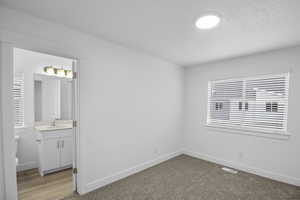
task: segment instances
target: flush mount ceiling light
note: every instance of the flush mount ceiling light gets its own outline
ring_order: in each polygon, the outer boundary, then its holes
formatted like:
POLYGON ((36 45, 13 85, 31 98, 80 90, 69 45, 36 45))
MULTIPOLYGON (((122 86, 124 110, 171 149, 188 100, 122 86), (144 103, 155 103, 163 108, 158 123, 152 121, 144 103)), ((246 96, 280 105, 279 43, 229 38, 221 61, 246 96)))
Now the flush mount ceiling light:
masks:
POLYGON ((198 29, 211 29, 215 27, 220 23, 221 19, 216 15, 205 15, 199 18, 198 19, 195 24, 198 29))

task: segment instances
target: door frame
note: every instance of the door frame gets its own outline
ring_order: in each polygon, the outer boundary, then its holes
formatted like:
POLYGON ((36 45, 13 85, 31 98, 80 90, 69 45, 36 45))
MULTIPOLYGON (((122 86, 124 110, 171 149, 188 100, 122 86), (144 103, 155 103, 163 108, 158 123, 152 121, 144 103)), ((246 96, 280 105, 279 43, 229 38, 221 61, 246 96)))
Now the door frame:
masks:
POLYGON ((80 156, 79 158, 80 152, 80 129, 79 131, 80 123, 80 117, 79 113, 80 109, 79 98, 80 100, 79 91, 79 59, 73 59, 72 67, 73 73, 73 77, 75 73, 75 78, 73 78, 72 83, 72 114, 73 122, 75 122, 75 126, 73 126, 73 135, 76 137, 73 137, 73 169, 77 169, 75 174, 73 170, 73 191, 77 193, 81 189, 79 188, 79 184, 81 180, 79 174, 79 167, 80 156))
POLYGON ((30 46, 24 46, 20 47, 15 43, 3 41, 0 40, 0 105, 0 143, 2 141, 0 152, 3 156, 2 162, 2 173, 0 167, 0 174, 3 173, 4 181, 3 180, 4 198, 8 200, 18 200, 17 189, 16 173, 15 150, 14 128, 13 123, 14 119, 13 108, 13 99, 11 89, 13 85, 13 67, 14 57, 13 52, 14 48, 17 48, 34 51, 51 55, 67 58, 73 60, 73 70, 76 74, 76 76, 73 80, 72 89, 72 117, 75 122, 76 120, 76 125, 73 129, 74 140, 73 147, 74 152, 73 159, 73 168, 77 168, 77 174, 73 174, 73 189, 75 192, 80 191, 81 184, 80 155, 80 136, 79 101, 80 98, 79 93, 79 59, 74 57, 67 57, 63 55, 46 52, 39 48, 33 48, 30 46))
POLYGON ((2 145, 1 143, 3 157, 2 161, 3 163, 2 167, 3 179, 3 187, 4 199, 15 200, 17 199, 17 193, 16 170, 15 150, 14 133, 14 127, 13 122, 14 118, 13 109, 13 98, 12 94, 11 89, 13 85, 13 45, 8 42, 4 42, 0 41, 0 76, 1 84, 0 83, 1 91, 1 109, 0 107, 1 115, 1 119, 2 145))

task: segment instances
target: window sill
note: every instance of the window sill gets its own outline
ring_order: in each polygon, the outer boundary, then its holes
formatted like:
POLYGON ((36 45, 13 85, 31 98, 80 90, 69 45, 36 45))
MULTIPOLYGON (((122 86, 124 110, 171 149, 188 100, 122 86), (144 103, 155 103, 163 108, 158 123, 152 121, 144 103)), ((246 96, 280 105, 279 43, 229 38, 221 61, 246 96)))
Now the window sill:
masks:
POLYGON ((271 132, 256 130, 245 129, 236 127, 220 126, 218 125, 206 124, 205 127, 228 133, 246 135, 258 137, 268 138, 282 140, 288 140, 291 136, 291 134, 287 132, 271 132))

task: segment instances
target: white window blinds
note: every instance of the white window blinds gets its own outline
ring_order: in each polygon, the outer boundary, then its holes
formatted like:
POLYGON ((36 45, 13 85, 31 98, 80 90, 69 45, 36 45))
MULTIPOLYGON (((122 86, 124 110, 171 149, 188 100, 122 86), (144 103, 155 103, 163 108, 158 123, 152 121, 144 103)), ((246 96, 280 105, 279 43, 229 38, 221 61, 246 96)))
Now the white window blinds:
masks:
POLYGON ((208 103, 207 124, 213 126, 224 127, 253 130, 255 131, 275 133, 282 133, 286 132, 287 126, 288 96, 289 76, 289 73, 284 74, 253 77, 208 82, 208 103))
POLYGON ((21 74, 16 74, 14 75, 13 90, 14 107, 15 115, 15 128, 20 128, 24 127, 24 75, 20 73, 21 74))

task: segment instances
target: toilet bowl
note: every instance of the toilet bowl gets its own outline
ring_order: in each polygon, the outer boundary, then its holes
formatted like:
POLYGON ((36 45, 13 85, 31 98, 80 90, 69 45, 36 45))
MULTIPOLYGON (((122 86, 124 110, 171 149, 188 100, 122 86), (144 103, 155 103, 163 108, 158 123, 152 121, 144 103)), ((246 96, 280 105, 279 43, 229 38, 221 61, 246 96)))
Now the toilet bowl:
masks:
POLYGON ((20 136, 15 135, 15 153, 16 159, 15 157, 16 161, 16 167, 18 165, 19 161, 18 157, 17 156, 18 149, 18 145, 20 137, 20 136))

